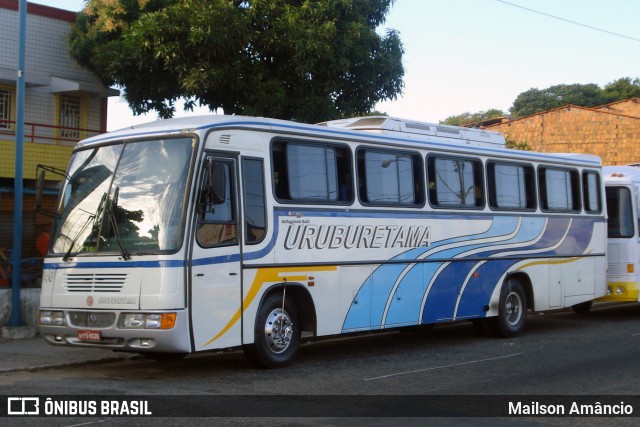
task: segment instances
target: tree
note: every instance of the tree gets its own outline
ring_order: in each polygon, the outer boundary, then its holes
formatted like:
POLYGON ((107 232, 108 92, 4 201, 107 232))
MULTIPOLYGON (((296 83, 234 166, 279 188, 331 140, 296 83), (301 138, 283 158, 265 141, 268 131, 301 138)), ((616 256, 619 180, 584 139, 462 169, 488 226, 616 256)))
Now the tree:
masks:
POLYGON ((186 98, 185 108, 189 109, 198 104, 230 114, 244 114, 314 122, 368 113, 380 100, 395 99, 402 91, 404 70, 402 64, 403 47, 397 32, 389 29, 383 37, 374 30, 382 24, 394 0, 88 0, 72 31, 70 49, 72 57, 95 74, 104 85, 123 87, 125 98, 136 115, 156 109, 161 118, 171 117, 175 111, 174 102, 186 98))
POLYGON ((521 150, 526 151, 531 151, 531 147, 524 141, 518 142, 512 139, 507 137, 506 139, 505 137, 505 147, 511 149, 521 150))
POLYGON ((625 100, 636 97, 640 97, 640 78, 631 79, 630 77, 625 77, 617 80, 606 85, 602 91, 602 94, 606 101, 608 103, 625 100))
POLYGON ((475 123, 483 121, 494 118, 502 117, 506 116, 505 112, 501 110, 497 109, 490 109, 486 111, 482 111, 474 113, 467 112, 457 115, 447 117, 445 120, 441 121, 442 124, 457 126, 463 126, 468 124, 475 123))
POLYGON ((567 85, 561 84, 542 89, 533 88, 518 95, 514 101, 510 111, 512 118, 522 117, 557 108, 568 104, 572 104, 585 107, 591 107, 601 105, 605 102, 602 91, 598 85, 594 84, 575 84, 567 85))

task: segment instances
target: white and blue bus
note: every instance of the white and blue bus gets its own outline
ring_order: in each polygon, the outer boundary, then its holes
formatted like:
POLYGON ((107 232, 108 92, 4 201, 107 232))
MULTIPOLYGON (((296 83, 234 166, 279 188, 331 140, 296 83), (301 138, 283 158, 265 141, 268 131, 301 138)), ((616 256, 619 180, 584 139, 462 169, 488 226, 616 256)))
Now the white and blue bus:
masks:
POLYGON ((514 336, 523 330, 528 310, 541 311, 583 303, 605 295, 606 227, 600 159, 594 156, 541 154, 504 148, 504 138, 499 133, 380 117, 367 117, 310 125, 269 119, 232 116, 211 116, 165 120, 101 135, 80 142, 75 149, 64 182, 44 269, 39 320, 41 334, 49 344, 102 348, 141 353, 157 357, 241 346, 253 361, 272 368, 292 361, 303 337, 318 337, 461 320, 473 321, 483 334, 514 336))

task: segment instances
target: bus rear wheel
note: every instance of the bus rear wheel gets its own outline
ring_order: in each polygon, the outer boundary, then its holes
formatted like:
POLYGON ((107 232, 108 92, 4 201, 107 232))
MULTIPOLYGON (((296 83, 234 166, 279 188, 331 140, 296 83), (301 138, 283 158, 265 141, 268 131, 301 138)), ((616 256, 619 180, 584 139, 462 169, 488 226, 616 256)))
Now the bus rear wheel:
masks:
POLYGON ((479 333, 486 336, 505 337, 513 337, 519 335, 523 330, 526 322, 527 310, 527 306, 526 295, 522 285, 517 279, 508 279, 503 285, 500 295, 498 316, 494 317, 475 319, 474 325, 479 333))
POLYGON ((495 327, 498 336, 507 337, 512 337, 520 334, 523 330, 526 322, 527 308, 526 296, 522 285, 518 280, 512 279, 508 279, 501 290, 499 310, 498 316, 495 319, 495 327))
POLYGON ((298 317, 297 307, 290 297, 279 294, 275 293, 268 296, 263 302, 257 316, 255 326, 255 344, 244 346, 245 355, 255 364, 262 367, 273 368, 284 366, 292 362, 299 350, 301 332, 298 317))

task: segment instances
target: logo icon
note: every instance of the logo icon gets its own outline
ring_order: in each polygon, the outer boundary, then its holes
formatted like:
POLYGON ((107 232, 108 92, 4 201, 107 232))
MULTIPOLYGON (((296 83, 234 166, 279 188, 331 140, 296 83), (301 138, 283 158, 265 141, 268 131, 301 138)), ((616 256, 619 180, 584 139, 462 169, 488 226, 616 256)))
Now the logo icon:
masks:
POLYGON ((94 300, 92 296, 88 296, 86 300, 86 303, 88 307, 92 307, 92 306, 94 302, 94 300))
POLYGON ((7 397, 7 415, 39 415, 39 397, 7 397))

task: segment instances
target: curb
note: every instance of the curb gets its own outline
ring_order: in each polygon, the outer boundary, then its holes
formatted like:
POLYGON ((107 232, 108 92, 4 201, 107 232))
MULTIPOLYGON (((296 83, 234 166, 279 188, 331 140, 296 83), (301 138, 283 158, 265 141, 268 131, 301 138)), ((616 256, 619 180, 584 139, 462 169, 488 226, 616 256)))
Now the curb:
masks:
POLYGON ((36 338, 36 326, 5 326, 1 328, 0 337, 4 338, 8 340, 18 340, 36 338))

